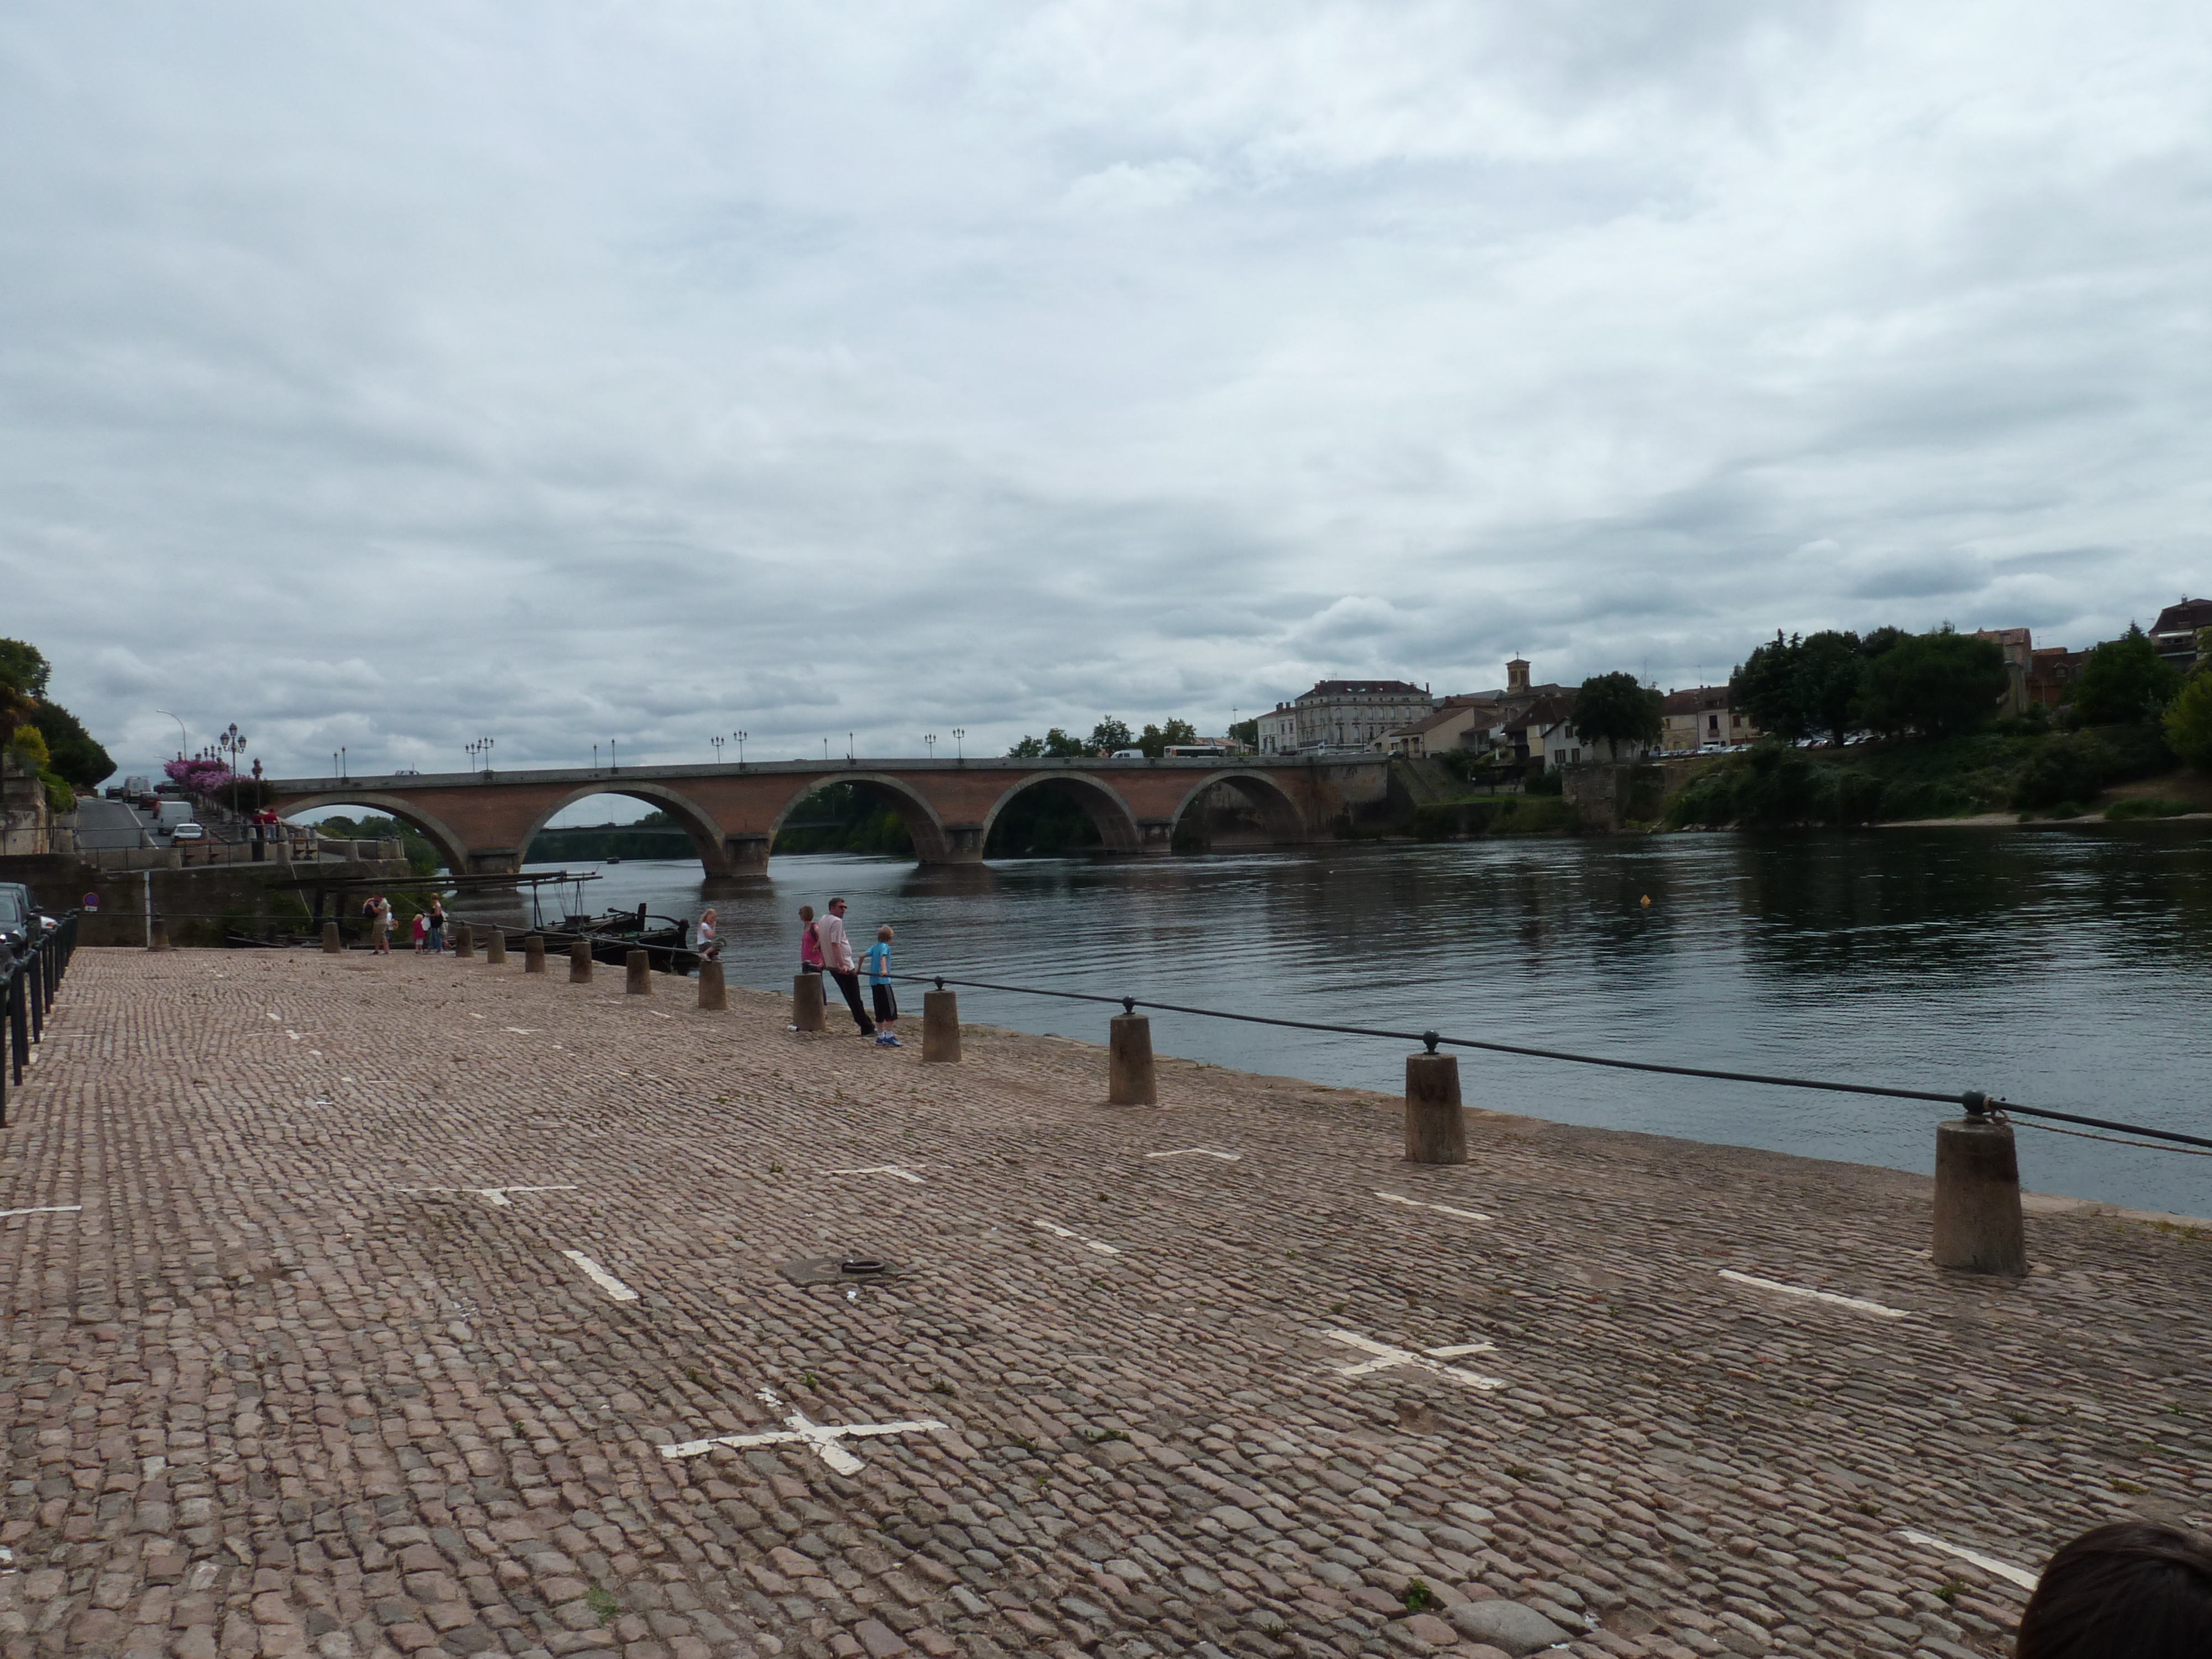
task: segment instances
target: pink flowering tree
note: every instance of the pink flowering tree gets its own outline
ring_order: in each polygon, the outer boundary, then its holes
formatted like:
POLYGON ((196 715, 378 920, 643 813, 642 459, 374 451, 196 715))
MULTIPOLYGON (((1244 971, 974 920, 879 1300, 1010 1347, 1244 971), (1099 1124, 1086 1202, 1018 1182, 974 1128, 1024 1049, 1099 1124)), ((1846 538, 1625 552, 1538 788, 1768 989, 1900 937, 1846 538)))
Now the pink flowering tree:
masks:
POLYGON ((234 775, 222 761, 206 758, 172 760, 164 764, 164 771, 168 778, 196 798, 212 800, 224 786, 234 781, 234 775))

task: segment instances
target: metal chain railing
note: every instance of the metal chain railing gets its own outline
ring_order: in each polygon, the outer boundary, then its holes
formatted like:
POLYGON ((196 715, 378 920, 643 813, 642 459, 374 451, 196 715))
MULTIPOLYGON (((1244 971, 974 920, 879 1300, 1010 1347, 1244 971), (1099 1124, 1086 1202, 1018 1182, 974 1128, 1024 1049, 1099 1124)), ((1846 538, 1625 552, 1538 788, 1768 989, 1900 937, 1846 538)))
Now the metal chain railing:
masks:
POLYGON ((961 987, 1116 1006, 1133 1014, 1139 1008, 1280 1028, 1422 1043, 1431 1054, 1442 1046, 1615 1069, 1760 1085, 1934 1103, 1963 1109, 1970 1116, 2022 1115, 2145 1137, 2173 1148, 2212 1148, 2212 1138, 2012 1102, 1978 1091, 1948 1092, 1713 1068, 1586 1054, 1481 1039, 1447 1036, 1432 1030, 1418 1032, 1299 1020, 1178 1005, 1131 997, 957 979, 945 975, 898 975, 942 988, 961 987))

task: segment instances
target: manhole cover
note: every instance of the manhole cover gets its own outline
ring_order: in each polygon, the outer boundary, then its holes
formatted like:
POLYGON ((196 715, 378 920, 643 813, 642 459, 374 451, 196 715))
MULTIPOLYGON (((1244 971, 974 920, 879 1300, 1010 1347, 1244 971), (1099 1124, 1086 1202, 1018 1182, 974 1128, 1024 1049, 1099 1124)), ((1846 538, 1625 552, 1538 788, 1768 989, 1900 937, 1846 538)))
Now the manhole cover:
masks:
POLYGON ((783 1277, 795 1285, 852 1284, 887 1280, 902 1277, 906 1267, 885 1258, 856 1253, 842 1256, 799 1259, 785 1263, 780 1270, 783 1277))

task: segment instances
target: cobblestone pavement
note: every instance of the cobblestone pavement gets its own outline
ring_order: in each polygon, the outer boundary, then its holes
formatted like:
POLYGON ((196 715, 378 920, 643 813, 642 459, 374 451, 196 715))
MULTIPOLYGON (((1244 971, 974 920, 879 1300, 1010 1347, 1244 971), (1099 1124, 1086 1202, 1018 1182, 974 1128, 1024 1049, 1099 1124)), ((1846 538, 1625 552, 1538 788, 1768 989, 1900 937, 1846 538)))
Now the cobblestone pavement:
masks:
POLYGON ((82 951, 6 1138, 4 1203, 0 1236, 8 1322, 0 1407, 10 1431, 0 1655, 750 1655, 1470 1654, 1571 1638, 1573 1654, 2001 1653, 2025 1593, 2008 1579, 2084 1526, 2126 1512, 2206 1522, 2212 1241, 2101 1216, 2031 1217, 2034 1277, 2015 1284, 1939 1273, 1927 1259, 1926 1183, 1887 1171, 1472 1114, 1467 1166, 1408 1167, 1390 1099, 1164 1061, 1160 1109, 1108 1108, 1099 1048, 970 1027, 963 1065, 787 1030, 783 1000, 733 990, 726 1013, 697 1012, 689 982, 659 978, 649 998, 474 961, 295 953, 82 951), (889 1258, 898 1276, 856 1285, 792 1283, 787 1263, 854 1253, 889 1258), (661 1447, 749 1434, 786 1437, 670 1457, 661 1447))

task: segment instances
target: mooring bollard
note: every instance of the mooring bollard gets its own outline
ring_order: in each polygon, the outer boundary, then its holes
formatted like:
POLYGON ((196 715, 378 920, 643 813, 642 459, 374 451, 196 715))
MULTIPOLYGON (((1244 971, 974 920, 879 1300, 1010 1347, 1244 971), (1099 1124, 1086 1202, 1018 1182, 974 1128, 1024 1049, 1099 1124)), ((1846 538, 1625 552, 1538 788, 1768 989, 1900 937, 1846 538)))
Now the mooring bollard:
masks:
POLYGON ((485 961, 489 964, 502 965, 506 959, 505 937, 503 928, 495 925, 489 932, 484 955, 485 961))
POLYGON ((526 935, 524 941, 525 970, 526 974, 543 974, 545 970, 545 946, 543 936, 534 932, 526 935))
POLYGON ((650 958, 647 952, 641 949, 631 949, 626 954, 625 994, 652 995, 650 958))
POLYGON ((1463 1115, 1456 1057, 1436 1053, 1437 1035, 1425 1032, 1426 1053, 1407 1056, 1406 1068, 1405 1158, 1413 1163, 1455 1165, 1467 1161, 1463 1115))
POLYGON ((822 975, 802 973, 794 976, 793 1028, 802 1032, 822 1032, 826 1029, 824 995, 822 975))
POLYGON ((726 1010, 726 990, 723 966, 719 961, 703 960, 699 964, 697 975, 698 981, 697 1006, 701 1010, 719 1011, 726 1010))
POLYGON ((569 946, 570 969, 570 984, 589 984, 592 975, 592 958, 591 946, 587 941, 577 940, 569 946))
MULTIPOLYGON (((157 952, 169 951, 172 948, 167 933, 165 917, 156 916, 150 921, 148 951, 157 952)), ((328 943, 329 935, 335 933, 336 923, 327 924, 325 950, 336 948, 328 943)))
MULTIPOLYGON (((321 950, 326 953, 341 953, 343 950, 339 924, 334 919, 323 922, 321 950)), ((161 928, 161 925, 157 919, 156 928, 161 928)))
POLYGON ((2015 1145, 2012 1126, 1992 1115, 1987 1096, 1972 1092, 1963 1098, 1968 1116, 1938 1124, 1933 1223, 1933 1259, 1938 1267, 2023 1278, 2027 1273, 2015 1145))
POLYGON ((930 1063, 958 1062, 961 1059, 961 1037, 956 993, 942 988, 924 992, 924 1006, 922 1061, 930 1063))
POLYGON ((472 924, 460 923, 454 927, 453 953, 457 959, 472 959, 474 956, 474 936, 472 924))
POLYGON ((1109 1023, 1109 1103, 1119 1105, 1153 1105, 1158 1103, 1156 1073, 1149 1033, 1149 1018, 1133 1012, 1133 999, 1124 999, 1125 1013, 1112 1018, 1109 1023))

